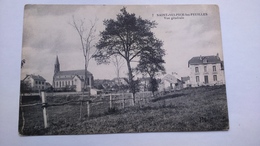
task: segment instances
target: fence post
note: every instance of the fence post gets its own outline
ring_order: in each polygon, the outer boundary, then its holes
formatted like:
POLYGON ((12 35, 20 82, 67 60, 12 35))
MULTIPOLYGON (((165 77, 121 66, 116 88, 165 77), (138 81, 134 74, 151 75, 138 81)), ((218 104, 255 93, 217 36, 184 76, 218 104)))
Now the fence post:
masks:
POLYGON ((125 99, 123 99, 123 110, 125 107, 125 99))
POLYGON ((110 93, 110 110, 112 107, 112 95, 110 93))
POLYGON ((90 103, 91 102, 87 101, 87 115, 89 118, 90 114, 90 103))
POLYGON ((132 103, 133 107, 135 103, 134 104, 134 100, 133 93, 131 93, 132 103))
POLYGON ((47 109, 46 105, 47 105, 45 97, 45 92, 41 92, 42 103, 43 111, 44 124, 44 128, 47 128, 48 126, 47 114, 46 107, 47 109))

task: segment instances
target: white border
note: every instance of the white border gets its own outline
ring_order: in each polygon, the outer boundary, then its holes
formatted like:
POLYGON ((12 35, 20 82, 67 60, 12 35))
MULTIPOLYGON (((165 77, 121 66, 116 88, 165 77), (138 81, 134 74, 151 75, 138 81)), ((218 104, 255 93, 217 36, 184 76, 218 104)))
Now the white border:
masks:
POLYGON ((179 145, 183 146, 190 145, 210 146, 229 145, 240 146, 260 145, 260 113, 260 54, 260 27, 259 10, 260 1, 237 1, 233 0, 227 1, 216 1, 198 0, 196 3, 190 0, 175 1, 165 0, 161 1, 151 0, 146 0, 141 3, 136 0, 130 0, 126 2, 121 2, 118 0, 114 0, 108 3, 104 0, 100 1, 94 1, 76 0, 72 1, 66 0, 39 0, 36 4, 133 4, 218 4, 220 9, 221 24, 225 65, 228 105, 229 110, 230 130, 225 132, 180 132, 158 133, 124 134, 91 135, 69 136, 44 136, 24 137, 18 136, 18 117, 20 68, 23 19, 23 8, 25 4, 33 4, 37 1, 27 0, 1 0, 0 3, 0 100, 0 145, 7 146, 13 146, 17 145, 22 146, 60 146, 58 145, 66 146, 75 145, 79 146, 88 145, 104 145, 108 146, 123 145, 133 145, 137 146, 152 145, 162 145, 166 146, 179 145))

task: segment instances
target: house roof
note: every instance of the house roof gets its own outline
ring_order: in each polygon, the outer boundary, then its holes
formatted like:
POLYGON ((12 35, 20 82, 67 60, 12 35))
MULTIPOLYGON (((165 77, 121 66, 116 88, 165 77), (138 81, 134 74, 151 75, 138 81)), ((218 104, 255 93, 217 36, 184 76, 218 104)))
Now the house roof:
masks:
POLYGON ((178 83, 178 81, 181 81, 174 76, 169 74, 168 74, 166 75, 162 78, 162 81, 164 81, 164 80, 170 83, 174 83, 173 84, 178 83))
POLYGON ((184 82, 188 81, 189 79, 190 81, 190 77, 188 76, 184 77, 181 77, 181 80, 184 82))
POLYGON ((35 80, 40 81, 46 81, 42 76, 38 75, 37 75, 29 74, 31 75, 27 75, 24 79, 24 80, 29 77, 30 77, 35 80))
MULTIPOLYGON (((60 71, 55 74, 55 76, 62 76, 65 75, 63 76, 67 75, 69 76, 76 75, 85 75, 85 70, 84 69, 82 70, 72 70, 64 71, 60 71)), ((88 70, 87 73, 88 75, 92 75, 88 70)))
POLYGON ((68 75, 67 77, 57 78, 55 78, 55 81, 65 81, 74 79, 76 77, 83 82, 85 80, 78 75, 68 75))
POLYGON ((76 75, 72 77, 74 78, 72 79, 77 78, 81 81, 83 82, 85 80, 78 75, 76 75))
POLYGON ((214 55, 210 56, 199 56, 191 58, 188 62, 188 65, 195 65, 206 64, 210 64, 221 63, 221 61, 218 55, 214 56, 214 55))

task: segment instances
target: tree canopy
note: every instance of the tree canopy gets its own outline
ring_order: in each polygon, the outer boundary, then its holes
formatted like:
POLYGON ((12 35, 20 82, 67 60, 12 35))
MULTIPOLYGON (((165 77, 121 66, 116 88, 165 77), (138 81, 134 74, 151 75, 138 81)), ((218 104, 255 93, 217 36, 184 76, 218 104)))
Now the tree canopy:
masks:
POLYGON ((116 20, 112 19, 109 19, 102 21, 105 26, 105 30, 100 33, 101 38, 96 46, 98 51, 94 57, 98 64, 102 64, 102 63, 106 64, 110 63, 110 57, 114 55, 119 55, 125 59, 128 71, 129 83, 129 87, 135 95, 135 90, 134 85, 135 87, 133 76, 133 69, 131 66, 131 62, 140 60, 140 63, 144 59, 150 59, 141 56, 147 53, 153 53, 161 52, 163 55, 164 53, 161 48, 163 44, 163 42, 157 39, 151 29, 156 27, 157 23, 155 21, 151 21, 146 19, 142 19, 140 16, 136 17, 134 13, 127 12, 125 7, 120 10, 122 12, 117 15, 116 20), (158 51, 155 50, 158 49, 158 51))
POLYGON ((106 20, 103 22, 106 27, 105 30, 100 33, 101 37, 97 45, 98 52, 95 56, 98 63, 109 63, 110 59, 109 61, 110 56, 117 54, 122 56, 122 57, 128 61, 132 61, 135 57, 139 56, 140 54, 147 45, 151 39, 154 39, 154 35, 152 31, 151 33, 151 28, 155 28, 156 24, 154 21, 144 20, 140 17, 136 18, 135 14, 131 14, 126 11, 126 8, 122 8, 121 13, 117 15, 117 20, 110 19, 106 20))

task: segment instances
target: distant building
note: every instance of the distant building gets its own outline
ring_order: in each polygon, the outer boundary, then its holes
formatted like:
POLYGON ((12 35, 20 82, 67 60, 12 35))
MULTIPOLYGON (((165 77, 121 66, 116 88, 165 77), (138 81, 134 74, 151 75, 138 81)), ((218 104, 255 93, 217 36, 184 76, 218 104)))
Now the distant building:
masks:
POLYGON ((115 84, 120 85, 128 85, 127 81, 129 80, 126 78, 120 77, 122 78, 113 78, 115 79, 111 80, 115 82, 115 84))
POLYGON ((177 73, 171 73, 173 74, 168 74, 164 76, 161 80, 160 84, 159 85, 159 91, 168 91, 179 90, 183 88, 183 81, 182 83, 181 78, 178 77, 177 73))
POLYGON ((42 76, 38 75, 29 74, 31 75, 26 75, 26 76, 22 81, 28 85, 31 91, 36 91, 45 90, 46 88, 46 81, 42 76))
POLYGON ((183 88, 190 87, 191 86, 190 81, 190 77, 188 76, 184 77, 181 77, 181 81, 183 82, 183 88))
POLYGON ((192 87, 195 87, 205 85, 210 85, 210 86, 214 85, 218 85, 225 84, 224 71, 223 61, 221 61, 218 54, 215 56, 199 56, 191 58, 188 62, 188 66, 190 70, 190 83, 192 87))
MULTIPOLYGON (((74 70, 60 71, 60 65, 59 60, 57 55, 54 68, 53 85, 54 90, 75 89, 74 90, 78 91, 82 91, 84 86, 85 76, 85 70, 74 70)), ((87 79, 86 84, 87 82, 87 87, 90 87, 91 89, 94 80, 93 75, 89 72, 87 72, 87 79)))

